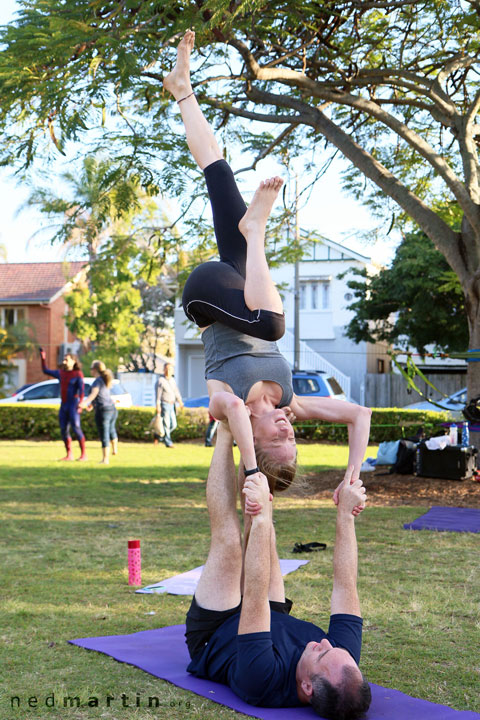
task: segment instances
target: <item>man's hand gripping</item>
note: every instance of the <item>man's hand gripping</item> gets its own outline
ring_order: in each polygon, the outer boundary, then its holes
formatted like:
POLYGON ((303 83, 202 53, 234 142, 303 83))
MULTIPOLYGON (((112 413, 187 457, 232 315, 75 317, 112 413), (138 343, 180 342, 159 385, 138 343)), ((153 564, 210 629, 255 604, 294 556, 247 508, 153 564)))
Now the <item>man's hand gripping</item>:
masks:
POLYGON ((354 466, 349 466, 346 471, 344 478, 334 493, 334 502, 335 500, 335 495, 337 499, 338 511, 344 514, 358 516, 365 506, 367 497, 365 488, 362 481, 359 477, 354 478, 354 466))
POLYGON ((245 513, 252 516, 263 515, 268 517, 271 512, 271 501, 274 499, 270 492, 266 476, 262 473, 258 472, 246 478, 242 491, 245 497, 245 513))

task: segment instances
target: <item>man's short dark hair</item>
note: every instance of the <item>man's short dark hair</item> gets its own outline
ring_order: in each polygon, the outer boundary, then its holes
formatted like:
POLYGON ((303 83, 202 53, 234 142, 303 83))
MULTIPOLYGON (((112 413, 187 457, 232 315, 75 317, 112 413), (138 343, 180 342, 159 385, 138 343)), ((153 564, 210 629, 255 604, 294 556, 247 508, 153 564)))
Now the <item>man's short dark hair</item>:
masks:
POLYGON ((316 713, 327 720, 358 720, 364 716, 371 703, 371 692, 368 682, 360 674, 360 682, 358 673, 352 668, 348 667, 343 669, 342 680, 339 686, 334 686, 320 675, 313 675, 311 679, 313 690, 310 703, 316 713))

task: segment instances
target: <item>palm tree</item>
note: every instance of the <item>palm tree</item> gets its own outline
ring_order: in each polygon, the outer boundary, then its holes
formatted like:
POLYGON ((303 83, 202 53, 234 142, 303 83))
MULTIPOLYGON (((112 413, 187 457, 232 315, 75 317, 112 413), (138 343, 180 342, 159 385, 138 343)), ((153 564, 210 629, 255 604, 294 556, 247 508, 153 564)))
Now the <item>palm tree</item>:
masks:
POLYGON ((35 207, 41 212, 54 220, 52 227, 54 233, 51 239, 52 244, 59 241, 67 251, 74 247, 81 248, 87 255, 90 263, 94 260, 101 245, 119 229, 119 224, 125 225, 146 202, 146 194, 141 187, 138 177, 132 172, 121 166, 114 166, 111 159, 90 155, 85 157, 79 172, 68 170, 60 176, 61 183, 71 190, 71 199, 67 199, 56 194, 48 188, 35 188, 25 205, 35 207))

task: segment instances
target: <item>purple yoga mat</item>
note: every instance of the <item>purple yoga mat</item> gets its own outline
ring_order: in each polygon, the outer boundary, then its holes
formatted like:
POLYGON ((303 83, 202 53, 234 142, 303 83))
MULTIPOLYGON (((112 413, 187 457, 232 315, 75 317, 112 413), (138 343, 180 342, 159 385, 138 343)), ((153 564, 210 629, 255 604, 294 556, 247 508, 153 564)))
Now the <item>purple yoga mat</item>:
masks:
POLYGON ((480 533, 480 510, 471 508, 453 507, 433 506, 429 511, 412 522, 404 524, 403 529, 447 531, 480 533))
MULTIPOLYGON (((69 641, 73 644, 106 654, 121 662, 128 663, 175 685, 250 716, 264 720, 312 720, 318 717, 310 707, 288 708, 283 709, 271 708, 257 708, 242 701, 226 686, 206 680, 198 679, 186 672, 189 658, 184 638, 185 625, 177 625, 128 635, 110 636, 78 639, 69 641)), ((480 720, 480 714, 468 711, 457 711, 444 706, 408 696, 398 691, 371 684, 372 694, 372 704, 367 715, 368 720, 480 720)))

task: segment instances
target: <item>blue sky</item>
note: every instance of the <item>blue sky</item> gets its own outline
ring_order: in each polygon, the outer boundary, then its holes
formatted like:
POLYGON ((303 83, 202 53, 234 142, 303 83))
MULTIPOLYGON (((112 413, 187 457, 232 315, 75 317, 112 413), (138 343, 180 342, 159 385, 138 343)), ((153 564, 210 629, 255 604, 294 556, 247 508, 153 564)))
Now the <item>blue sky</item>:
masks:
MULTIPOLYGON (((300 222, 303 227, 314 229, 333 240, 348 246, 364 255, 373 256, 377 262, 387 263, 391 257, 395 242, 393 238, 387 242, 383 239, 374 246, 372 231, 372 242, 367 244, 358 240, 359 232, 368 234, 369 229, 374 227, 375 223, 366 209, 342 191, 340 183, 340 173, 342 169, 342 161, 335 161, 331 166, 311 195, 308 204, 301 211, 300 222)), ((38 214, 31 210, 18 212, 30 193, 26 188, 18 185, 8 169, 0 169, 0 209, 1 213, 0 240, 7 248, 7 262, 32 262, 61 260, 61 251, 48 243, 48 235, 44 232, 39 240, 38 231, 45 222, 38 214)), ((242 188, 247 198, 254 190, 260 180, 272 174, 279 173, 279 168, 270 161, 264 161, 259 164, 257 172, 250 172, 242 188)), ((7 24, 12 21, 18 0, 0 0, 0 24, 7 24)), ((57 180, 52 175, 52 184, 57 180)), ((231 164, 236 165, 234 157, 231 164)))

